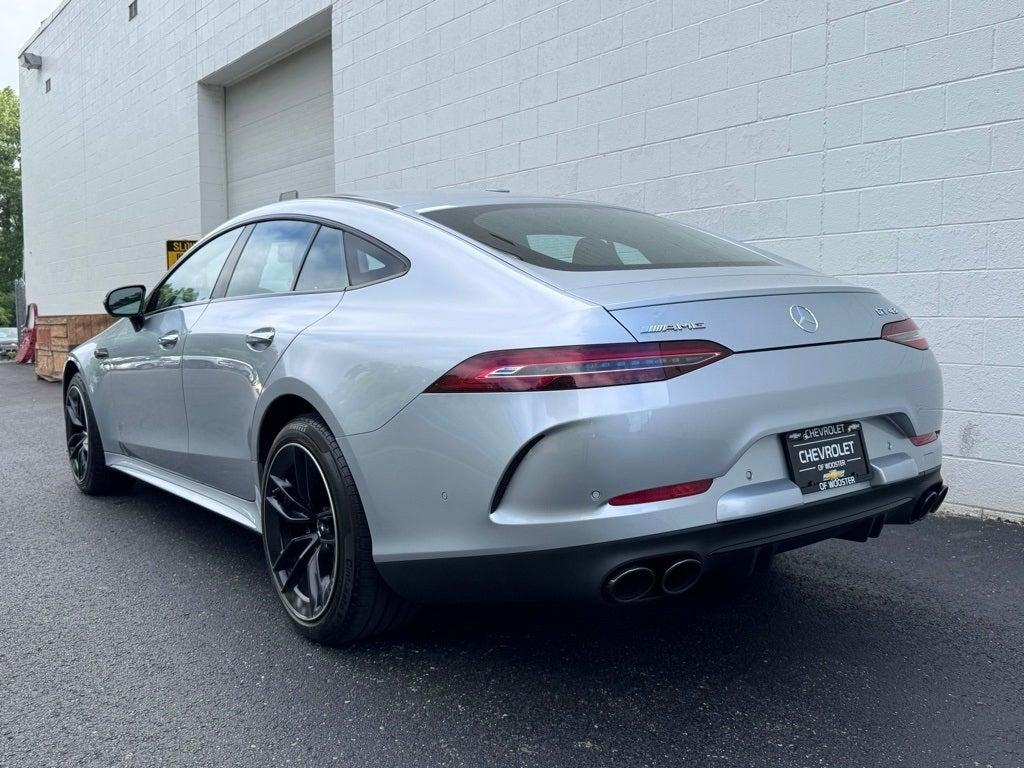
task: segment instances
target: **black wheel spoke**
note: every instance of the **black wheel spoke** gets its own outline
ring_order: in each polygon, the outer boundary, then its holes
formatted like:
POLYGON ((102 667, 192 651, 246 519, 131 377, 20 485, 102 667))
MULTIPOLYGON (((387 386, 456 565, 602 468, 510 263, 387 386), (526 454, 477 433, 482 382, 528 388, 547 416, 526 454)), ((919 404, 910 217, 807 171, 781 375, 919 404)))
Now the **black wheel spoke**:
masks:
MULTIPOLYGON (((285 504, 291 507, 290 513, 299 512, 303 517, 307 519, 311 517, 309 509, 307 505, 296 498, 291 492, 293 485, 289 480, 272 474, 269 478, 270 482, 273 486, 279 496, 283 498, 285 504)), ((279 513, 287 516, 288 513, 281 512, 279 513)))
POLYGON ((292 510, 287 509, 278 499, 272 496, 268 496, 266 500, 270 507, 282 518, 291 523, 306 523, 310 522, 309 516, 301 509, 292 508, 299 513, 295 514, 292 510))
POLYGON ((280 570, 285 563, 291 558, 296 557, 301 554, 309 543, 315 540, 315 535, 309 533, 309 535, 297 537, 289 541, 284 547, 272 565, 272 569, 276 571, 280 570))
POLYGON ((312 557, 316 550, 318 545, 315 540, 309 542, 299 555, 289 571, 282 587, 282 591, 286 592, 296 586, 301 578, 304 574, 308 560, 312 557))
POLYGON ((83 428, 84 426, 76 408, 75 408, 70 401, 66 406, 66 410, 68 418, 73 426, 79 428, 83 428))
POLYGON ((298 443, 287 443, 274 453, 267 468, 263 498, 264 541, 275 584, 288 610, 298 619, 308 622, 317 618, 327 609, 338 573, 337 526, 331 492, 317 459, 311 452, 298 443))
POLYGON ((311 603, 311 608, 315 611, 319 608, 322 597, 322 586, 319 560, 320 558, 320 547, 318 543, 316 550, 309 559, 307 567, 307 576, 309 587, 308 595, 311 603))
POLYGON ((295 478, 295 487, 297 493, 303 501, 306 509, 311 508, 311 499, 309 489, 309 484, 310 480, 308 470, 309 463, 304 454, 297 454, 295 458, 294 470, 295 478))
POLYGON ((67 447, 70 464, 76 479, 81 482, 88 468, 88 455, 89 439, 88 421, 83 396, 76 385, 68 390, 65 400, 65 422, 67 447))

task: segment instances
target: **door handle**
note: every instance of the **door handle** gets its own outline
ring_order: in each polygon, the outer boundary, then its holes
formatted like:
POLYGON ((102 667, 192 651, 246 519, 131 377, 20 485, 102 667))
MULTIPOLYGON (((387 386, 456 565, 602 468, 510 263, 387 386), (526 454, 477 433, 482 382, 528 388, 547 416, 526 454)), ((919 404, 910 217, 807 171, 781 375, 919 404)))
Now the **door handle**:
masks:
POLYGON ((247 334, 245 341, 248 346, 255 350, 263 350, 270 346, 273 341, 276 332, 274 328, 267 327, 254 330, 247 334))
POLYGON ((171 349, 176 346, 179 339, 179 332, 176 330, 172 330, 159 337, 158 344, 165 349, 171 349))
POLYGON ((94 357, 98 359, 107 359, 109 356, 109 352, 107 348, 102 347, 98 347, 94 349, 94 357))

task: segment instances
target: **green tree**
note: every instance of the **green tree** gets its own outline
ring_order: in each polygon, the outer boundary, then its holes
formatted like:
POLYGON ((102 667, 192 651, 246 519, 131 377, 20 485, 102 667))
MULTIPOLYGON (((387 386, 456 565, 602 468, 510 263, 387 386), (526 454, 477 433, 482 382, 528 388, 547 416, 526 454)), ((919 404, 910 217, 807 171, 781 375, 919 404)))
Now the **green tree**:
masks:
POLYGON ((21 181, 20 113, 18 96, 11 87, 5 87, 0 92, 0 325, 14 325, 14 281, 23 274, 23 227, 21 181))

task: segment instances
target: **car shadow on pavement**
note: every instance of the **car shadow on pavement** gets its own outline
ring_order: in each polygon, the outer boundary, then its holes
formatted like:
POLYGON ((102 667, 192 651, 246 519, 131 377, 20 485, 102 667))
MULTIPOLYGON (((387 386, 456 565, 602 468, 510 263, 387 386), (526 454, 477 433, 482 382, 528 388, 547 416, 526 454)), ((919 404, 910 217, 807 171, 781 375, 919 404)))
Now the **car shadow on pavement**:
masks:
MULTIPOLYGON (((963 528, 944 520, 894 530, 867 544, 828 542, 779 557, 771 573, 741 582, 710 580, 683 596, 636 606, 513 604, 424 606, 406 630, 341 649, 313 645, 293 632, 269 584, 258 535, 161 491, 143 486, 122 497, 86 498, 59 525, 82 539, 82 590, 101 590, 103 601, 80 631, 119 660, 116 669, 145 668, 155 679, 157 703, 184 689, 210 703, 209 718, 246 690, 269 712, 293 713, 274 721, 293 738, 335 750, 334 733, 369 739, 387 722, 406 765, 440 765, 453 754, 471 760, 477 745, 495 759, 475 764, 571 764, 581 754, 602 753, 603 764, 651 764, 652 757, 703 760, 710 754, 757 756, 746 765, 811 764, 843 765, 850 745, 890 757, 948 754, 958 759, 907 764, 959 764, 978 751, 971 744, 999 745, 1011 755, 1024 653, 1014 641, 1020 630, 1019 612, 1000 612, 968 579, 945 577, 948 541, 936 532, 963 528), (96 621, 128 611, 134 621, 110 631, 96 621), (434 749, 418 735, 423 728, 445 744, 434 749), (301 714, 305 702, 316 702, 316 720, 301 714), (759 744, 787 759, 759 755, 759 744)), ((251 737, 268 754, 279 748, 268 730, 267 743, 251 737)))
MULTIPOLYGON (((623 669, 645 667, 665 672, 665 662, 677 673, 698 662, 704 672, 728 660, 729 674, 736 674, 736 661, 779 664, 805 663, 812 657, 816 665, 837 652, 856 665, 859 659, 881 674, 889 661, 905 668, 905 661, 964 641, 962 634, 952 637, 943 628, 954 626, 954 608, 937 601, 909 603, 887 593, 897 588, 902 569, 880 555, 878 541, 865 544, 830 542, 776 558, 772 571, 744 580, 710 576, 685 595, 625 606, 534 603, 422 605, 410 626, 395 634, 374 638, 344 650, 322 649, 355 658, 410 649, 423 654, 482 654, 520 663, 549 662, 557 667, 566 652, 580 669, 596 664, 601 674, 615 675, 623 669)), ((249 586, 253 611, 279 611, 266 575, 259 537, 232 523, 156 489, 141 487, 108 511, 152 509, 150 522, 163 530, 147 534, 186 544, 187 560, 249 586)), ((267 633, 291 633, 283 620, 266 622, 267 633)), ((196 571, 194 589, 202 595, 210 575, 196 571)))

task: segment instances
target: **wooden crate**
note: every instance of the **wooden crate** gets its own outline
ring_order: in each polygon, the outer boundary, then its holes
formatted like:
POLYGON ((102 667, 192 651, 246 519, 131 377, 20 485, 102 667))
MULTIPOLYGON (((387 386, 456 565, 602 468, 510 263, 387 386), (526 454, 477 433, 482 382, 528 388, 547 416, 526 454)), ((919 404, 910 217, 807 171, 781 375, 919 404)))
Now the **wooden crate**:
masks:
POLYGON ((35 358, 35 369, 37 377, 49 381, 60 381, 69 351, 106 328, 113 322, 113 318, 105 314, 96 315, 38 316, 36 323, 37 334, 35 358))

